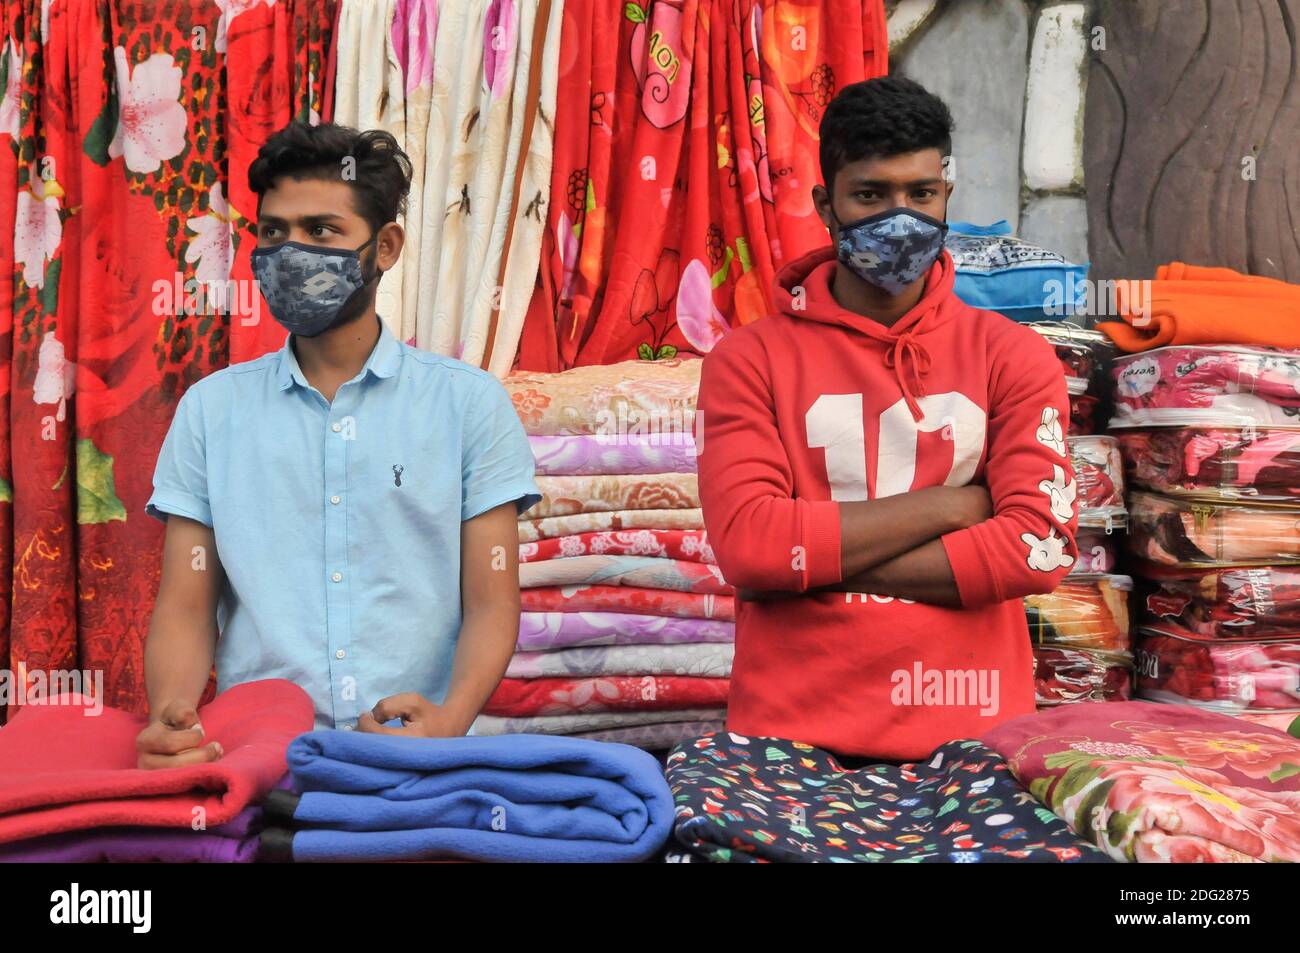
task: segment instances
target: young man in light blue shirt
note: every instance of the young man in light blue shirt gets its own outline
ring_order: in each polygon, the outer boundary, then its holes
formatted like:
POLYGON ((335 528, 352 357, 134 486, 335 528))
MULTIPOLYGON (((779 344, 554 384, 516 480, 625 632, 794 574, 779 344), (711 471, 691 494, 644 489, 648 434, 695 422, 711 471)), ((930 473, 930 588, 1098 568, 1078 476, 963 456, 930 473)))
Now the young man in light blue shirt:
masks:
POLYGON ((194 711, 215 661, 218 692, 241 682, 273 677, 288 678, 309 692, 319 726, 426 736, 462 736, 503 676, 518 633, 517 515, 539 499, 528 441, 503 386, 488 373, 459 361, 410 348, 393 337, 375 313, 377 279, 400 257, 404 235, 396 220, 410 184, 410 162, 388 133, 294 123, 268 140, 248 172, 259 201, 253 270, 273 317, 291 332, 280 351, 215 372, 184 393, 160 453, 147 512, 167 522, 161 583, 144 653, 151 722, 138 739, 140 767, 169 767, 220 758, 219 744, 205 742, 194 711))

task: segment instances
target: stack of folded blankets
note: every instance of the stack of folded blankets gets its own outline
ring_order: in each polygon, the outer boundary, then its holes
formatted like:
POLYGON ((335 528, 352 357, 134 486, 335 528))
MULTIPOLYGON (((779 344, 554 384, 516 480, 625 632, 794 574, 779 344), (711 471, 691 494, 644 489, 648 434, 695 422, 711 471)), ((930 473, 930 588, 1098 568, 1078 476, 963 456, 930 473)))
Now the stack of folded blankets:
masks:
POLYGON ((313 705, 304 691, 286 680, 273 679, 234 686, 197 712, 207 742, 220 742, 225 753, 216 761, 184 767, 144 770, 137 767, 136 737, 146 724, 144 717, 98 705, 81 694, 65 694, 23 707, 0 732, 0 863, 177 862, 238 863, 256 860, 259 833, 265 822, 263 803, 272 790, 287 788, 286 753, 292 739, 313 727, 313 705))
POLYGON ((1143 593, 1138 650, 1138 693, 1146 699, 1189 703, 1230 712, 1280 712, 1300 710, 1300 286, 1215 268, 1196 268, 1176 263, 1159 269, 1146 314, 1101 326, 1129 354, 1115 361, 1112 430, 1119 439, 1131 488, 1129 546, 1143 593))
POLYGON ((1124 700, 1131 696, 1133 662, 1127 601, 1133 583, 1129 577, 1117 574, 1119 532, 1126 526, 1124 475, 1118 444, 1113 437, 1097 434, 1096 418, 1107 368, 1113 351, 1104 335, 1066 322, 1035 322, 1030 325, 1054 347, 1066 381, 1072 413, 1067 438, 1076 487, 1078 560, 1063 584, 1050 594, 1028 597, 1025 602, 1034 649, 1037 702, 1040 708, 1079 702, 1124 700))
POLYGON ((585 367, 554 374, 515 374, 504 381, 533 446, 542 500, 519 518, 521 621, 517 650, 501 684, 470 731, 477 736, 522 732, 577 736, 659 750, 723 726, 734 646, 735 592, 722 578, 703 527, 696 473, 695 417, 700 360, 674 359, 585 367))

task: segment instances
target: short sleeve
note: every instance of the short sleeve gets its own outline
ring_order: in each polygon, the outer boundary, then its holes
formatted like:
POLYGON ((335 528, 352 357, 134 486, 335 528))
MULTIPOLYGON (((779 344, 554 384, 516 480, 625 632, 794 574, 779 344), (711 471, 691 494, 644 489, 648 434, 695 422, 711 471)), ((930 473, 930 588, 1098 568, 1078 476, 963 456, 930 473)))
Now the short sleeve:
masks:
POLYGON ((466 521, 513 500, 520 515, 542 499, 535 481, 535 462, 526 434, 506 390, 494 377, 488 376, 475 395, 464 435, 462 485, 462 521, 466 521))
POLYGON ((197 389, 191 388, 182 396, 160 451, 153 478, 153 492, 145 508, 146 513, 165 522, 169 514, 190 518, 211 527, 213 523, 208 493, 206 457, 206 439, 201 402, 197 389))

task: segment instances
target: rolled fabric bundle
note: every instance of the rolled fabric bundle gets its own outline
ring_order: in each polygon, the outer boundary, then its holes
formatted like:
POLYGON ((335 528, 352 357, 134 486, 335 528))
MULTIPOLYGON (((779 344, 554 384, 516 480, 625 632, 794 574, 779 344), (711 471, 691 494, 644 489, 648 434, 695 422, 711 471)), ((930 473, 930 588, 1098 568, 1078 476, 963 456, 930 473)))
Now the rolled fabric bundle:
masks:
POLYGON ((651 751, 664 751, 682 742, 724 729, 725 721, 721 719, 713 721, 668 722, 610 729, 579 734, 572 736, 600 742, 625 744, 651 751))
POLYGON ((519 565, 520 588, 540 586, 621 585, 697 593, 733 594, 734 590, 726 584, 718 568, 710 564, 649 557, 588 555, 526 563, 519 565))
POLYGON ((629 712, 716 707, 725 706, 729 691, 729 679, 682 676, 648 676, 568 678, 503 679, 481 711, 486 715, 519 717, 608 711, 629 712))
POLYGON ((607 365, 588 365, 556 373, 524 372, 508 375, 503 382, 528 435, 600 435, 693 433, 701 363, 697 357, 651 361, 628 361, 607 365))
POLYGON ((684 510, 700 508, 696 473, 658 473, 654 474, 606 474, 582 476, 540 476, 535 479, 543 499, 526 511, 528 521, 586 513, 673 509, 684 510))
POLYGON ((697 468, 697 449, 694 434, 688 432, 663 434, 585 435, 530 436, 528 440, 534 455, 537 475, 648 474, 670 472, 695 472, 697 468))
POLYGON ((593 712, 553 715, 506 717, 479 714, 468 733, 473 736, 491 736, 523 733, 569 735, 655 724, 688 721, 710 721, 725 720, 726 708, 709 708, 621 712, 593 712))
POLYGON ((728 678, 731 672, 735 646, 729 643, 704 643, 671 645, 621 645, 584 647, 532 652, 515 652, 504 675, 508 678, 589 677, 597 676, 672 675, 728 678))
POLYGON ((708 563, 716 563, 715 555, 704 530, 680 530, 638 529, 574 534, 519 544, 519 559, 521 563, 584 555, 623 555, 650 556, 708 563))
POLYGON ((735 626, 733 621, 609 612, 526 612, 521 613, 520 630, 516 651, 532 653, 585 646, 644 645, 666 645, 688 643, 734 643, 735 626))
POLYGON ((690 593, 624 585, 581 585, 540 587, 522 589, 520 595, 522 612, 597 613, 624 613, 735 622, 735 595, 717 595, 706 593, 690 593))
POLYGON ((684 509, 638 510, 580 513, 570 515, 518 520, 519 541, 523 543, 590 532, 641 529, 674 530, 704 530, 702 510, 696 507, 684 509))
POLYGON ((1130 649, 1130 631, 1127 598, 1132 589, 1132 578, 1125 576, 1108 576, 1089 580, 1068 580, 1051 593, 1028 596, 1024 600, 1031 639, 1037 645, 1051 645, 1123 654, 1130 649))

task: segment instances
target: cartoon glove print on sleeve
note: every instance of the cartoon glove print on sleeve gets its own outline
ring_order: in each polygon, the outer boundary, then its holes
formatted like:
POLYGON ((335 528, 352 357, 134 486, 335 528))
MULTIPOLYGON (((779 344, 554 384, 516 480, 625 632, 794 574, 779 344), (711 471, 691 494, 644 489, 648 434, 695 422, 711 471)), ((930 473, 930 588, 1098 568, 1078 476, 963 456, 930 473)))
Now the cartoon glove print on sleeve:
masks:
POLYGON ((1058 411, 1055 407, 1045 407, 1042 412, 1040 424, 1035 435, 1038 442, 1053 450, 1061 457, 1066 457, 1066 445, 1058 411))
POLYGON ((1067 483, 1063 466, 1053 465, 1053 480, 1040 480, 1039 489, 1049 496, 1052 514, 1062 526, 1067 525, 1073 514, 1077 491, 1076 481, 1071 480, 1067 483))
POLYGON ((1057 569, 1071 566, 1075 560, 1065 552, 1066 540, 1053 530, 1049 530, 1049 536, 1044 539, 1039 539, 1031 533, 1023 533, 1020 538, 1030 548, 1026 564, 1032 569, 1042 572, 1051 572, 1057 569))

